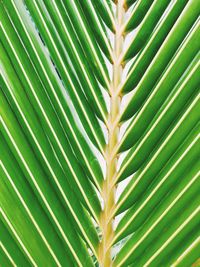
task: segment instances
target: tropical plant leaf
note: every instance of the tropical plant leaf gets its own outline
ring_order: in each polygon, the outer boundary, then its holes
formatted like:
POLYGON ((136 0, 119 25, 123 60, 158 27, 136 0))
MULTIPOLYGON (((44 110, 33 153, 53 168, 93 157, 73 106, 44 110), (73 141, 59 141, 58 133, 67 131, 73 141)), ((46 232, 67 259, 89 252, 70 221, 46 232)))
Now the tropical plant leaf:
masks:
POLYGON ((200 105, 199 96, 200 58, 199 45, 200 33, 199 26, 200 0, 154 0, 150 1, 140 0, 64 0, 0 0, 0 197, 0 266, 88 266, 112 267, 145 266, 199 266, 200 233, 199 158, 200 150, 199 135, 200 105))

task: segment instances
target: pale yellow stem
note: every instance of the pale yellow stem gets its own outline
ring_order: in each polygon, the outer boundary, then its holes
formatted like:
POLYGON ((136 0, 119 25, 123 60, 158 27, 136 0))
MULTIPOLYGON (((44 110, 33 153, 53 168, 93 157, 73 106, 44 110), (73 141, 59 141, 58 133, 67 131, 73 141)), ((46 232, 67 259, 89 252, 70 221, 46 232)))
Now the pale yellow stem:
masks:
POLYGON ((118 158, 116 154, 113 154, 114 149, 118 143, 119 128, 119 124, 116 122, 116 118, 119 117, 121 99, 117 92, 122 76, 122 66, 119 61, 120 56, 122 51, 123 43, 123 37, 121 33, 121 27, 123 24, 124 13, 123 0, 119 0, 117 4, 116 21, 116 28, 114 49, 113 54, 114 54, 113 73, 111 88, 110 93, 110 112, 108 120, 108 143, 106 149, 106 153, 105 157, 106 163, 106 178, 103 185, 102 194, 103 199, 104 203, 104 209, 102 212, 100 219, 100 227, 102 231, 102 240, 100 244, 99 251, 98 259, 101 267, 112 267, 111 250, 110 245, 114 237, 113 222, 113 218, 111 217, 111 213, 115 204, 115 192, 116 188, 113 184, 113 180, 116 176, 117 170, 117 164, 118 158))

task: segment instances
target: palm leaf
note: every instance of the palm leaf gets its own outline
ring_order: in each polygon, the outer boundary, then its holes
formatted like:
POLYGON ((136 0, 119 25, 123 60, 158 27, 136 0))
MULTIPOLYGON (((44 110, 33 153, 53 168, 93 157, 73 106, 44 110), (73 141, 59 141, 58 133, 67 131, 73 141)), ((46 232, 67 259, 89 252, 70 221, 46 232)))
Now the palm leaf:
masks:
POLYGON ((200 150, 199 137, 199 57, 199 41, 200 37, 199 24, 200 4, 199 0, 173 0, 169 1, 121 0, 116 1, 104 0, 65 0, 44 1, 40 0, 0 0, 0 185, 0 266, 117 266, 198 266, 199 260, 200 199, 199 194, 199 154, 200 150))

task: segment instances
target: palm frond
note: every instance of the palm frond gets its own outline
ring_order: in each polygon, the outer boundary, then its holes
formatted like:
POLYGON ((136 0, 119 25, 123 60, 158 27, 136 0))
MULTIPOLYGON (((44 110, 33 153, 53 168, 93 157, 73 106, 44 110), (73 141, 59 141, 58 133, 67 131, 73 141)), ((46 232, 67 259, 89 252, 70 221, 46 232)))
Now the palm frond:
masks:
POLYGON ((199 135, 199 112, 200 108, 199 93, 199 43, 200 35, 199 24, 200 4, 199 0, 173 0, 169 1, 121 0, 116 1, 104 0, 53 0, 49 1, 37 0, 0 0, 0 197, 0 266, 100 266, 104 267, 117 266, 190 266, 199 263, 200 230, 199 209, 200 200, 199 157, 200 150, 199 135))

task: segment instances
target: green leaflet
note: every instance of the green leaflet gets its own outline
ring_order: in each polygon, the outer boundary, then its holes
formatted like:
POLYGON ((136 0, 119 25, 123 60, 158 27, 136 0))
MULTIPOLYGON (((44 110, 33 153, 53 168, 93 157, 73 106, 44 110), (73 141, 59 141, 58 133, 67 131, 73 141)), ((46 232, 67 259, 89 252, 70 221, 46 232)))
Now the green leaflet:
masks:
POLYGON ((26 257, 20 249, 17 244, 12 235, 13 234, 10 234, 8 230, 4 224, 2 220, 0 220, 0 230, 1 228, 0 234, 1 232, 0 239, 0 262, 6 266, 10 266, 12 262, 19 266, 28 266, 31 264, 30 263, 26 257), (7 256, 8 254, 9 256, 9 257, 7 256), (3 245, 3 249, 2 247, 3 245))
MULTIPOLYGON (((41 79, 45 85, 47 92, 63 126, 72 146, 78 157, 81 161, 82 165, 86 168, 87 173, 89 177, 96 185, 98 188, 101 184, 103 179, 103 175, 100 167, 96 158, 78 128, 72 113, 74 112, 70 107, 70 103, 68 99, 66 99, 64 89, 61 83, 56 76, 51 64, 50 60, 48 60, 47 55, 42 45, 36 35, 36 31, 30 21, 30 18, 27 17, 26 11, 23 5, 18 1, 16 4, 20 13, 24 20, 21 24, 15 12, 13 16, 14 21, 17 26, 26 46, 26 48, 30 51, 29 55, 34 63, 35 68, 37 69, 41 79)), ((5 2, 8 6, 10 12, 14 11, 11 5, 8 5, 11 2, 5 2)))
MULTIPOLYGON (((1 123, 2 127, 1 131, 12 152, 17 160, 19 165, 30 184, 40 200, 43 206, 47 212, 54 224, 57 228, 60 235, 63 240, 68 246, 73 244, 71 251, 72 251, 73 256, 77 256, 75 251, 82 250, 84 254, 80 254, 80 259, 75 257, 77 262, 82 261, 81 258, 85 253, 83 248, 81 244, 75 231, 73 231, 73 227, 66 215, 67 211, 63 206, 58 198, 56 193, 53 189, 48 177, 37 160, 24 135, 18 125, 18 128, 14 119, 13 114, 8 112, 8 105, 3 97, 2 91, 1 96, 0 103, 1 101, 1 123)), ((76 210, 77 218, 83 219, 84 212, 80 213, 81 209, 79 207, 79 211, 76 210)), ((74 197, 70 189, 67 194, 72 194, 72 198, 74 197)), ((83 220, 83 225, 88 221, 83 220)), ((74 205, 73 210, 75 214, 75 206, 74 205)))
POLYGON ((125 93, 130 91, 134 89, 140 81, 141 79, 154 57, 165 40, 167 41, 166 38, 172 28, 174 24, 181 14, 181 13, 184 9, 185 5, 187 4, 188 0, 178 0, 173 3, 169 9, 156 28, 153 32, 144 48, 141 51, 136 57, 136 58, 130 68, 128 74, 124 83, 121 88, 121 90, 125 93))
POLYGON ((96 10, 96 11, 105 23, 110 30, 113 31, 115 30, 115 25, 114 18, 111 7, 110 0, 91 0, 92 4, 95 6, 96 10))
MULTIPOLYGON (((43 208, 40 204, 36 196, 26 180, 26 179, 7 145, 5 140, 1 134, 1 139, 0 146, 2 153, 2 163, 1 167, 2 173, 2 178, 8 189, 13 190, 13 195, 16 194, 22 210, 23 208, 25 211, 24 218, 29 217, 37 231, 37 235, 41 236, 42 240, 50 249, 49 253, 53 253, 51 252, 54 251, 53 255, 61 265, 63 264, 70 263, 70 255, 67 255, 66 251, 65 246, 57 234, 51 222, 48 217, 43 208), (10 162, 13 162, 12 166, 11 167, 10 162)), ((24 264, 19 264, 15 263, 20 266, 24 264)))
MULTIPOLYGON (((174 220, 174 221, 171 226, 171 229, 168 228, 166 235, 163 235, 161 239, 158 243, 157 241, 156 243, 152 250, 150 250, 148 262, 151 266, 162 264, 166 261, 169 256, 171 259, 171 254, 176 253, 180 253, 180 249, 179 246, 181 247, 183 243, 188 241, 191 237, 192 234, 193 239, 198 237, 200 232, 199 229, 200 224, 199 223, 199 214, 200 210, 198 207, 198 203, 199 199, 196 199, 196 203, 192 202, 191 206, 187 206, 184 213, 183 213, 179 215, 181 216, 174 220), (175 230, 175 233, 172 231, 175 230)), ((143 263, 146 260, 144 259, 143 263)))
MULTIPOLYGON (((53 151, 50 145, 46 139, 44 133, 40 128, 39 122, 38 122, 35 114, 29 102, 25 97, 20 99, 19 95, 10 91, 10 96, 8 91, 12 89, 7 87, 7 94, 10 101, 21 125, 18 126, 16 120, 13 115, 9 117, 15 127, 16 132, 18 127, 22 127, 24 131, 29 137, 29 141, 32 148, 42 165, 57 193, 61 200, 61 201, 66 208, 74 211, 73 217, 75 221, 75 226, 80 213, 81 213, 83 218, 82 223, 79 222, 77 226, 81 233, 85 233, 90 228, 91 237, 90 241, 96 246, 98 239, 94 229, 92 229, 92 222, 89 222, 87 217, 81 206, 76 199, 71 191, 73 191, 70 185, 73 178, 70 173, 63 173, 62 169, 59 166, 57 159, 53 155, 53 151), (27 111, 23 104, 26 103, 27 111), (80 225, 83 226, 80 229, 80 225), (23 111, 23 116, 21 115, 23 111)), ((11 111, 5 101, 1 104, 4 110, 8 116, 11 111)), ((77 200, 80 194, 74 185, 74 190, 77 194, 77 200)), ((20 89, 20 83, 19 85, 15 79, 15 84, 19 86, 18 88, 20 89)), ((4 91, 6 87, 3 86, 4 91)), ((21 88, 21 93, 23 90, 21 88)), ((85 200, 79 199, 83 201, 85 200)))
POLYGON ((195 208, 193 205, 193 211, 198 205, 199 201, 198 188, 200 184, 199 176, 197 168, 195 168, 195 172, 194 169, 188 173, 187 178, 183 183, 179 184, 178 189, 172 192, 169 196, 166 202, 162 203, 161 205, 148 221, 143 228, 129 239, 120 252, 117 256, 114 262, 114 266, 126 266, 134 261, 146 248, 161 232, 165 227, 170 226, 170 222, 181 212, 182 208, 189 204, 192 205, 192 202, 195 203, 195 208), (146 239, 146 242, 140 242, 146 239))
MULTIPOLYGON (((190 91, 186 97, 181 101, 183 106, 192 93, 197 89, 198 85, 199 66, 198 62, 200 57, 200 53, 196 54, 198 51, 198 46, 195 47, 195 44, 192 39, 188 46, 184 50, 184 52, 190 51, 187 56, 187 53, 180 53, 173 61, 166 72, 161 79, 154 89, 141 109, 135 117, 131 122, 125 134, 122 139, 119 150, 122 151, 127 149, 134 145, 147 129, 152 120, 157 113, 161 107, 165 109, 165 103, 170 101, 172 88, 175 87, 173 91, 175 93, 181 86, 183 82, 184 78, 190 77, 190 81, 186 89, 191 86, 190 91), (194 47, 194 50, 192 51, 191 47, 194 47), (168 82, 170 79, 170 83, 168 82)), ((174 97, 174 102, 178 99, 174 97)), ((160 135, 163 134, 161 130, 160 135)), ((166 128, 162 129, 166 131, 166 128)), ((173 114, 176 115, 176 112, 173 114)))
MULTIPOLYGON (((165 135, 160 142, 158 139, 158 143, 161 142, 159 148, 161 148, 161 143, 169 142, 169 144, 168 149, 174 151, 175 148, 176 150, 176 145, 180 144, 178 138, 181 137, 179 138, 184 138, 185 134, 190 132, 190 131, 198 121, 199 118, 198 113, 199 104, 198 102, 199 98, 198 95, 191 105, 191 112, 190 110, 190 106, 183 116, 178 122, 170 133, 166 139, 165 135), (178 128, 184 128, 185 132, 183 133, 179 132, 178 128), (177 132, 178 139, 176 139, 176 136, 175 132, 177 132)), ((147 161, 142 157, 143 153, 147 153, 147 155, 151 158, 148 148, 151 147, 151 139, 145 138, 145 144, 144 146, 140 145, 133 150, 132 148, 130 155, 129 153, 122 164, 122 165, 118 174, 118 180, 120 180, 124 179, 133 173, 138 170, 141 165, 147 161)), ((155 145, 159 145, 157 144, 155 142, 155 145)))
MULTIPOLYGON (((105 64, 103 57, 96 42, 94 37, 88 26, 87 28, 87 23, 85 19, 82 11, 78 3, 71 0, 67 0, 63 2, 67 12, 79 37, 79 40, 81 43, 86 54, 87 52, 88 56, 88 59, 92 66, 99 80, 105 88, 108 88, 109 84, 109 80, 108 71, 105 64)), ((56 0, 57 4, 59 5, 60 0, 56 0)))
MULTIPOLYGON (((124 61, 128 60, 136 54, 144 45, 145 44, 162 15, 164 11, 167 7, 170 1, 166 0, 160 1, 159 0, 155 0, 148 12, 147 16, 146 17, 140 26, 138 31, 133 40, 129 45, 123 57, 124 61)), ((128 30, 131 26, 133 25, 128 25, 128 30)), ((148 1, 148 3, 150 2, 152 1, 148 1)))
MULTIPOLYGON (((164 70, 174 54, 185 37, 191 29, 192 26, 196 19, 195 25, 197 26, 199 19, 197 19, 199 12, 197 4, 197 1, 191 1, 185 8, 182 14, 175 24, 167 39, 163 44, 153 60, 151 64, 138 85, 136 92, 130 100, 121 117, 121 121, 127 119, 134 115, 139 109, 142 105, 153 88, 164 70), (188 25, 184 27, 183 25, 188 25)), ((198 28, 196 32, 199 32, 198 28)), ((198 41, 198 36, 196 40, 198 41)))
POLYGON ((125 5, 129 7, 135 3, 137 1, 135 0, 125 0, 125 5))
MULTIPOLYGON (((143 266, 148 263, 150 267, 151 266, 158 265, 163 265, 167 262, 172 265, 175 256, 179 255, 193 242, 198 238, 199 234, 199 227, 198 212, 199 212, 197 204, 198 199, 194 199, 197 201, 192 201, 190 206, 188 204, 184 210, 184 213, 181 214, 171 223, 170 228, 165 228, 165 232, 161 235, 160 240, 154 240, 154 244, 151 244, 145 251, 144 257, 138 262, 138 266, 143 266), (173 232, 175 229, 175 233, 173 232)), ((195 259, 191 263, 195 262, 195 259)))
POLYGON ((13 261, 12 259, 8 253, 7 253, 5 248, 2 244, 1 242, 0 244, 1 249, 0 252, 0 259, 1 263, 5 266, 9 266, 15 263, 13 261))
POLYGON ((46 44, 51 53, 51 56, 56 65, 65 85, 72 101, 75 107, 81 121, 84 126, 84 128, 92 142, 102 151, 105 145, 104 137, 97 120, 94 115, 88 103, 85 98, 79 83, 76 78, 66 58, 66 54, 62 47, 63 46, 60 42, 56 33, 53 27, 49 21, 44 21, 46 16, 43 16, 43 20, 41 20, 41 12, 34 1, 27 3, 28 7, 31 11, 32 15, 36 21, 43 38, 44 38, 46 44), (49 24, 45 24, 48 22, 49 24))
MULTIPOLYGON (((16 57, 16 50, 13 49, 6 52, 13 54, 13 59, 16 65, 20 66, 16 70, 19 76, 25 90, 31 100, 31 104, 36 108, 35 109, 46 132, 47 132, 50 139, 56 152, 57 152, 57 156, 61 162, 64 169, 65 169, 66 173, 70 170, 74 175, 75 180, 72 180, 72 182, 76 182, 83 195, 85 194, 83 190, 82 189, 81 185, 86 188, 88 188, 84 181, 84 176, 81 171, 80 167, 78 167, 77 163, 68 143, 66 138, 61 127, 58 119, 49 101, 45 91, 43 90, 42 85, 38 77, 34 75, 34 71, 31 63, 25 55, 21 53, 20 58, 16 57), (79 177, 70 166, 74 166, 77 170, 77 172, 79 168, 79 177), (37 88, 37 91, 33 90, 33 88, 37 88), (59 135, 59 139, 55 138, 59 135), (68 163, 66 166, 66 162, 68 163)), ((96 205, 96 211, 92 213, 95 217, 95 213, 98 213, 100 209, 100 206, 96 200, 93 205, 96 205)), ((22 48, 19 44, 15 49, 20 49, 22 48)), ((85 199, 87 203, 87 196, 85 195, 85 199)), ((96 195, 92 194, 92 198, 96 195)), ((92 186, 89 187, 92 189, 92 186)))
MULTIPOLYGON (((89 68, 87 64, 83 63, 86 62, 86 58, 84 55, 84 50, 82 50, 81 46, 74 31, 70 21, 66 13, 61 4, 58 4, 57 9, 53 8, 53 6, 46 4, 46 7, 48 12, 47 16, 50 15, 52 19, 53 24, 55 25, 60 38, 66 50, 69 57, 68 62, 69 68, 72 68, 80 81, 82 89, 85 93, 88 99, 90 104, 93 108, 97 115, 105 122, 107 113, 105 102, 102 95, 100 88, 94 76, 91 71, 92 68, 89 68), (73 69, 70 65, 72 60, 74 62, 73 69), (57 10, 57 12, 54 11, 57 10)), ((43 17, 46 15, 43 11, 43 17)), ((43 10, 43 6, 41 6, 41 10, 43 10)))
MULTIPOLYGON (((159 172, 162 171, 162 168, 160 168, 158 164, 157 167, 155 163, 154 164, 155 168, 149 168, 148 170, 144 168, 144 173, 143 170, 139 171, 128 185, 123 192, 120 197, 118 201, 119 212, 121 212, 132 206, 137 200, 137 195, 133 194, 132 192, 137 185, 139 181, 143 178, 144 179, 150 179, 150 183, 147 184, 151 186, 151 182, 153 182, 153 179, 156 178, 156 175, 160 175, 159 172), (148 173, 149 171, 149 175, 148 177, 148 173)), ((199 124, 197 124, 197 125, 191 132, 184 142, 177 151, 172 156, 166 164, 173 162, 174 158, 178 157, 182 154, 181 152, 186 149, 194 138, 197 136, 199 128, 199 124)), ((166 170, 164 169, 163 168, 164 172, 166 170)), ((163 167, 165 168, 165 164, 163 167)), ((147 161, 146 166, 148 163, 147 161)), ((141 189, 144 190, 144 188, 141 189)))
MULTIPOLYGON (((76 181, 76 183, 74 179, 69 181, 74 182, 74 189, 78 188, 77 189, 80 197, 82 195, 79 190, 82 190, 81 185, 86 186, 88 189, 87 183, 86 185, 84 175, 81 171, 81 168, 79 167, 78 166, 72 151, 70 151, 70 147, 68 143, 67 142, 67 138, 63 139, 63 143, 61 147, 60 140, 55 140, 55 130, 54 132, 50 126, 51 133, 50 131, 50 137, 53 142, 54 148, 58 151, 59 151, 57 155, 63 164, 64 169, 67 175, 71 172, 75 179, 77 177, 76 181), (77 173, 73 172, 73 168, 79 169, 80 174, 78 178, 77 173), (68 166, 66 165, 66 161, 68 162, 68 166), (75 163, 74 167, 71 166, 73 166, 73 162, 75 163), (65 150, 63 149, 65 146, 65 150), (62 154, 60 152, 61 150, 62 154)), ((48 124, 49 120, 47 120, 45 116, 41 113, 40 113, 38 109, 37 115, 38 114, 40 119, 40 123, 47 122, 47 124, 45 124, 45 132, 46 130, 49 132, 48 124), (44 120, 45 118, 46 122, 44 120)), ((58 125, 54 129, 58 130, 59 128, 58 122, 55 118, 54 122, 58 125)), ((84 197, 81 197, 82 201, 86 204, 84 197)), ((61 132, 57 132, 57 136, 61 136, 61 132)), ((21 95, 23 95, 25 90, 21 90, 21 95)), ((90 190, 92 190, 92 186, 90 184, 90 190)), ((98 204, 96 212, 98 213, 98 204)), ((96 195, 92 194, 92 198, 96 195)), ((39 98, 44 100, 44 96, 43 98, 39 98)), ((66 177, 70 178, 70 175, 66 177)), ((21 96, 22 98, 23 100, 23 96, 21 96)), ((53 114, 51 114, 52 116, 53 118, 53 114)), ((82 193, 84 194, 83 190, 82 193)), ((48 102, 45 103, 48 104, 48 102)), ((5 112, 3 109, 2 112, 4 111, 5 112)), ((97 202, 94 203, 97 204, 97 202)), ((50 114, 50 109, 49 112, 50 114)), ((52 119, 51 122, 53 121, 52 119)), ((89 186, 89 181, 88 184, 89 186)))
MULTIPOLYGON (((12 224, 12 225, 24 246, 27 247, 27 252, 25 252, 28 256, 31 255, 30 260, 34 265, 44 265, 45 263, 52 266, 56 266, 56 262, 48 251, 48 250, 44 243, 40 237, 37 233, 34 227, 29 218, 26 217, 24 211, 20 206, 15 194, 13 194, 12 190, 7 188, 5 182, 1 179, 1 207, 3 211, 1 214, 1 218, 7 218, 12 224), (32 234, 31 243, 29 240, 30 232, 32 234)), ((2 178, 2 170, 0 167, 1 176, 2 178)))
POLYGON ((174 125, 169 133, 167 133, 166 139, 164 139, 159 147, 154 151, 149 159, 145 164, 141 170, 137 173, 125 190, 118 201, 118 205, 121 206, 121 205, 127 197, 132 191, 134 188, 134 192, 132 201, 134 202, 142 193, 145 188, 150 184, 153 179, 165 165, 170 158, 175 152, 182 143, 187 137, 189 135, 197 134, 198 127, 199 127, 198 123, 199 119, 198 120, 199 97, 196 97, 189 108, 182 114, 181 118, 178 123, 174 125), (135 189, 137 186, 138 190, 135 189))
POLYGON ((131 13, 129 20, 126 23, 124 31, 127 32, 129 32, 138 26, 141 22, 145 16, 148 11, 148 10, 153 3, 154 0, 147 1, 143 0, 141 0, 137 2, 132 12, 131 13))
POLYGON ((200 151, 199 132, 200 127, 199 118, 200 103, 199 98, 199 0, 145 0, 51 0, 0 0, 0 190, 0 266, 78 266, 82 267, 99 266, 105 267, 152 266, 190 266, 199 264, 199 186, 199 155, 200 151))
POLYGON ((89 25, 91 25, 91 28, 94 34, 96 40, 99 45, 107 58, 112 62, 112 51, 111 46, 106 29, 103 23, 102 22, 100 17, 98 13, 96 15, 95 10, 95 9, 93 5, 89 0, 83 1, 79 0, 79 2, 81 6, 85 16, 87 20, 89 25))
POLYGON ((178 266, 183 267, 188 265, 189 266, 193 264, 194 263, 198 263, 199 259, 199 255, 198 257, 200 246, 200 240, 198 236, 192 243, 188 244, 187 248, 185 248, 185 249, 173 263, 173 266, 178 266))
POLYGON ((200 144, 197 136, 194 136, 192 140, 187 140, 173 156, 161 171, 154 179, 150 186, 145 192, 145 194, 136 201, 135 206, 130 194, 130 196, 123 204, 130 207, 126 214, 120 222, 116 230, 116 235, 119 236, 120 231, 121 233, 120 238, 124 237, 129 234, 136 231, 147 219, 153 210, 166 196, 179 182, 182 178, 184 174, 189 170, 192 165, 193 167, 198 159, 200 144))

